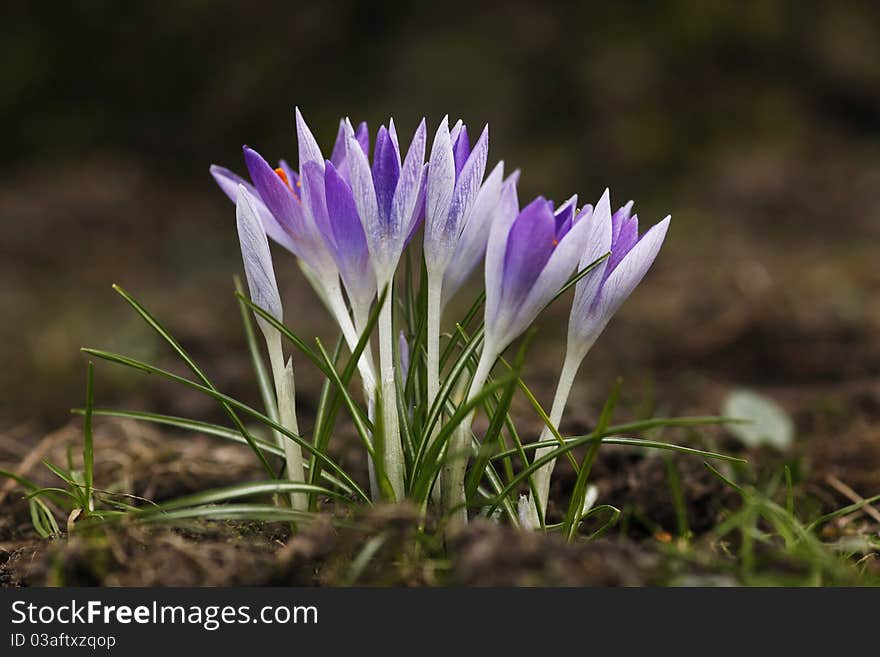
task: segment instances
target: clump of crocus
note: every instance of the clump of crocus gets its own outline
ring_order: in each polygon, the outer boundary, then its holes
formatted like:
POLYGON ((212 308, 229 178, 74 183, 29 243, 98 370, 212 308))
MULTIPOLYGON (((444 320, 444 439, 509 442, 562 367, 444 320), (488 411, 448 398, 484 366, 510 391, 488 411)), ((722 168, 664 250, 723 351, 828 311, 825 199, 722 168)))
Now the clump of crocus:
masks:
MULTIPOLYGON (((549 418, 550 426, 558 427, 578 367, 612 316, 643 277, 661 247, 669 217, 640 237, 631 202, 612 215, 607 189, 596 206, 578 206, 576 195, 558 206, 540 195, 521 209, 518 197, 519 170, 505 179, 502 161, 487 174, 489 131, 487 125, 472 145, 466 126, 459 120, 450 130, 448 116, 439 122, 426 163, 426 124, 421 120, 408 147, 402 150, 393 120, 378 129, 371 153, 368 126, 341 119, 331 156, 327 160, 297 109, 298 171, 282 160, 274 168, 252 148, 244 147, 245 163, 253 184, 218 166, 210 170, 223 190, 237 205, 239 233, 252 302, 280 322, 281 308, 266 236, 294 254, 311 284, 337 321, 351 351, 378 314, 379 368, 376 372, 368 342, 359 363, 369 421, 383 430, 366 443, 370 454, 380 460, 389 486, 381 490, 371 467, 373 500, 384 494, 398 500, 414 495, 423 506, 431 489, 451 520, 467 521, 465 477, 472 450, 472 409, 460 424, 443 429, 444 410, 454 408, 454 392, 471 409, 488 399, 486 385, 496 361, 577 273, 565 360, 549 418), (440 322, 449 302, 484 257, 485 295, 482 333, 450 370, 458 379, 445 380, 441 373, 440 322), (422 300, 420 321, 409 318, 410 335, 396 332, 395 280, 401 257, 424 218, 422 300), (412 381, 407 378, 413 357, 426 368, 412 381), (477 358, 470 377, 461 378, 470 357, 477 358), (388 292, 380 309, 372 306, 381 291, 388 292), (398 401, 398 391, 421 390, 426 389, 398 401), (414 426, 421 426, 425 435, 414 435, 414 426), (431 462, 438 451, 443 461, 431 462), (381 416, 373 411, 381 401, 381 416)), ((283 361, 278 330, 258 317, 266 339, 283 427, 297 433, 292 365, 283 361)), ((537 494, 516 511, 511 503, 506 506, 513 522, 542 527, 553 462, 535 471, 531 489, 537 494)), ((288 477, 304 482, 300 447, 285 439, 288 477)), ((541 447, 534 459, 550 454, 554 447, 541 447)), ((540 439, 546 445, 552 432, 548 425, 540 439)), ((294 507, 302 509, 303 499, 293 498, 294 507)), ((405 286, 414 285, 411 272, 405 286)))

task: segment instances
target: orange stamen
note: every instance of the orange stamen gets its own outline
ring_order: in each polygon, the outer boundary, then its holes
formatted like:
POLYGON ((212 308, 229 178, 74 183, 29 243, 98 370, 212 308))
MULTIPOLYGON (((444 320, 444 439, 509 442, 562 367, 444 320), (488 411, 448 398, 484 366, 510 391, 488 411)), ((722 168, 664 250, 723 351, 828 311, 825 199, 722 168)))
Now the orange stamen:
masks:
POLYGON ((559 241, 557 239, 553 239, 552 244, 554 247, 558 245, 559 241))
MULTIPOLYGON (((290 182, 286 173, 283 169, 279 167, 274 170, 275 172, 288 188, 292 189, 290 182)), ((297 185, 299 185, 299 181, 297 181, 297 185)))

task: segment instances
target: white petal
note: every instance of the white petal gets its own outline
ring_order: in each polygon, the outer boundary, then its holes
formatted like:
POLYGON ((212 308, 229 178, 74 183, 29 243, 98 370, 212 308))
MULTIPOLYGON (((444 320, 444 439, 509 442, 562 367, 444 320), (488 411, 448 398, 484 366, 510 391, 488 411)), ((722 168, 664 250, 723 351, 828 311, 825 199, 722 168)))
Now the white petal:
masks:
MULTIPOLYGON (((245 272, 251 299, 253 303, 281 322, 283 317, 282 307, 274 272, 267 236, 258 215, 253 199, 244 186, 240 186, 236 208, 237 226, 245 272)), ((264 319, 256 317, 265 333, 271 327, 264 319)))

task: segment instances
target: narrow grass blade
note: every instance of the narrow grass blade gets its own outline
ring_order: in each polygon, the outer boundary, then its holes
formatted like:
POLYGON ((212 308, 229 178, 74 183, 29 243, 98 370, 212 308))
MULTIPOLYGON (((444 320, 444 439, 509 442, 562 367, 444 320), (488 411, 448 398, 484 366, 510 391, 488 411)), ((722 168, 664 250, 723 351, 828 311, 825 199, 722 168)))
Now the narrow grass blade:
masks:
POLYGON ((252 482, 205 491, 164 502, 148 510, 148 512, 167 512, 172 510, 219 503, 242 498, 263 495, 298 493, 305 493, 322 495, 330 497, 347 504, 351 504, 351 500, 340 494, 323 487, 298 482, 270 480, 268 481, 252 482))
MULTIPOLYGON (((564 522, 562 530, 566 540, 571 541, 575 538, 583 512, 588 480, 594 461, 602 442, 596 441, 590 445, 579 470, 564 522)), ((622 380, 618 378, 604 405, 597 424, 596 431, 597 435, 603 435, 610 423, 619 398, 620 391, 622 387, 622 380)))
MULTIPOLYGON (((148 310, 122 288, 114 283, 113 288, 144 320, 175 352, 202 382, 206 387, 216 392, 216 389, 207 376, 189 355, 181 345, 148 310)), ((274 471, 263 453, 256 445, 236 414, 228 405, 221 402, 221 406, 233 422, 254 452, 269 476, 274 476, 274 471)))
MULTIPOLYGON (((83 348, 83 351, 101 359, 162 377, 200 392, 253 417, 268 427, 281 433, 315 455, 323 464, 331 469, 351 488, 354 493, 365 501, 369 501, 369 497, 346 472, 325 453, 317 450, 309 442, 255 409, 210 387, 202 385, 168 371, 122 355, 90 348, 83 348)), ((253 438, 248 434, 248 443, 253 449, 260 451, 258 446, 253 442, 253 438)), ((270 475, 274 477, 274 473, 270 470, 270 475)))

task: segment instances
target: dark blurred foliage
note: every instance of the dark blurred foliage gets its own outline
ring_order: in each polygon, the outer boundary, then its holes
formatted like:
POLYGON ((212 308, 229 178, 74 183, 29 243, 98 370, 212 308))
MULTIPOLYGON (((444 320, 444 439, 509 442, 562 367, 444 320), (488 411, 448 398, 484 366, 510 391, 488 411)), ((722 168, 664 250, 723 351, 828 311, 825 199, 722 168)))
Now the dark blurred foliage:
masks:
POLYGON ((525 187, 555 196, 611 184, 636 191, 667 186, 697 175, 719 148, 729 144, 773 142, 782 148, 820 139, 876 142, 880 120, 880 6, 877 2, 741 1, 609 3, 461 2, 419 3, 369 2, 188 2, 25 2, 6 5, 2 46, 3 71, 0 106, 8 134, 4 141, 3 167, 84 158, 107 152, 132 153, 159 176, 203 177, 208 161, 240 162, 239 146, 246 141, 274 156, 293 152, 292 108, 298 104, 326 143, 341 113, 376 124, 393 114, 406 131, 425 113, 433 125, 446 112, 475 124, 491 123, 494 152, 526 170, 525 187))
MULTIPOLYGON (((112 281, 123 283, 155 309, 225 385, 253 390, 228 277, 240 267, 230 207, 206 173, 212 161, 242 170, 240 146, 248 142, 269 158, 295 157, 293 107, 300 106, 324 148, 329 148, 341 114, 376 125, 393 115, 403 133, 410 133, 424 114, 432 133, 444 113, 492 128, 490 157, 523 169, 522 198, 541 193, 558 200, 578 191, 582 202, 595 201, 607 185, 618 203, 634 197, 644 224, 673 213, 673 228, 661 259, 592 358, 605 369, 590 397, 603 398, 605 383, 620 371, 683 375, 692 370, 730 383, 829 378, 836 371, 865 375, 878 371, 865 336, 880 335, 875 247, 880 227, 880 6, 876 0, 841 2, 782 0, 631 2, 207 2, 80 2, 5 2, 0 30, 0 120, 4 132, 0 166, 0 211, 6 232, 0 246, 0 392, 0 420, 55 425, 82 396, 81 344, 108 346, 146 358, 167 353, 107 288, 112 281), (779 343, 791 330, 796 337, 791 358, 779 343)), ((147 397, 132 404, 199 415, 212 405, 178 409, 175 391, 102 367, 98 396, 107 403, 138 390, 147 397)), ((278 271, 295 326, 307 334, 328 323, 287 258, 278 271)), ((545 388, 552 385, 558 354, 546 360, 545 388)), ((558 334, 565 323, 543 323, 558 334)), ((697 412, 713 412, 696 399, 697 412)))

